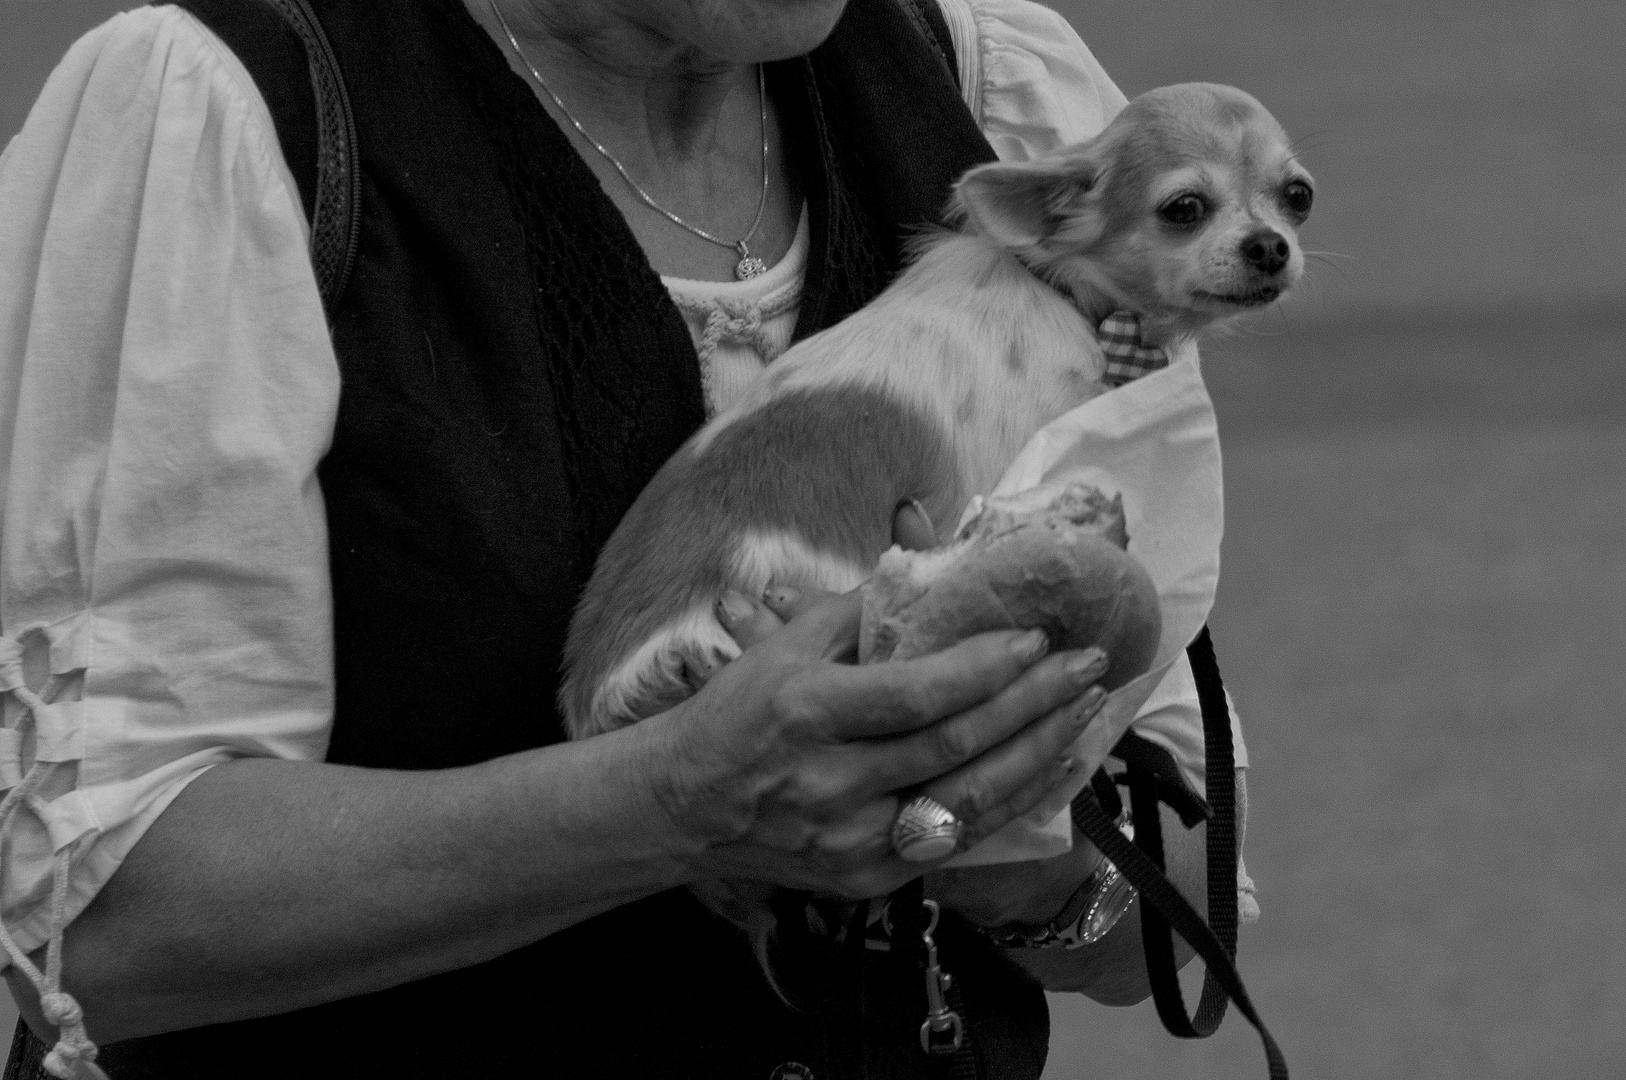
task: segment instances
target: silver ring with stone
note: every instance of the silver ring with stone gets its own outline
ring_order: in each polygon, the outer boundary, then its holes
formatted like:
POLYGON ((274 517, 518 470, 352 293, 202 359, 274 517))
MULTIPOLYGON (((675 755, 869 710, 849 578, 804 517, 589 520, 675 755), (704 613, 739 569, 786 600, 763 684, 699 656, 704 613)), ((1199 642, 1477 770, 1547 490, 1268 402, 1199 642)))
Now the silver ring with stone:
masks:
POLYGON ((891 830, 891 842, 898 855, 908 862, 930 862, 946 857, 957 849, 964 825, 949 809, 927 795, 922 794, 914 797, 903 805, 891 830))

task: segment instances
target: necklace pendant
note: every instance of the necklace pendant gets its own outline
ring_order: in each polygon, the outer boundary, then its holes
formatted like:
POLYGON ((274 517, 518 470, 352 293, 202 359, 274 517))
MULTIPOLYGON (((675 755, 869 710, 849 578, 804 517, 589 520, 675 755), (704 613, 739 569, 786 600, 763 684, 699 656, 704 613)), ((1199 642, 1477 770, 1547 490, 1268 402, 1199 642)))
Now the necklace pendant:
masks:
POLYGON ((495 0, 487 0, 490 10, 503 30, 516 56, 522 61, 534 80, 582 138, 607 160, 644 204, 684 230, 714 244, 735 249, 740 257, 734 271, 737 279, 743 281, 765 274, 769 268, 765 261, 748 253, 747 242, 756 232, 765 210, 770 181, 766 91, 763 65, 757 64, 759 106, 762 140, 762 187, 753 223, 743 238, 733 242, 723 240, 695 226, 659 204, 636 182, 621 162, 590 134, 547 83, 524 52, 495 0))

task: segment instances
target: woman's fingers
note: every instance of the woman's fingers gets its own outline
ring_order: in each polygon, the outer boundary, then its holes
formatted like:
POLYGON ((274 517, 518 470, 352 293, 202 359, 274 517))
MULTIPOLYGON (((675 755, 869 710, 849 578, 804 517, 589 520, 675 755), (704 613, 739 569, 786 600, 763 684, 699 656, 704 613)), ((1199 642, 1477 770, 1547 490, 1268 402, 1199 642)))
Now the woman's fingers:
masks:
POLYGON ((967 822, 969 840, 979 839, 1034 805, 1065 778, 1067 748, 1099 707, 1100 692, 1085 694, 1107 669, 1100 649, 1046 656, 1049 641, 1039 630, 983 633, 928 657, 866 666, 829 662, 846 657, 857 648, 862 596, 779 589, 759 601, 737 594, 722 598, 718 619, 749 652, 725 668, 689 706, 697 715, 683 739, 695 768, 694 787, 719 820, 702 822, 702 833, 734 837, 708 852, 709 873, 801 882, 849 894, 917 871, 892 853, 889 837, 900 793, 923 788, 967 822), (715 775, 722 762, 757 777, 750 785, 715 775), (691 752, 714 740, 729 752, 691 752), (726 790, 741 797, 716 800, 726 790))
MULTIPOLYGON (((760 599, 735 590, 727 590, 717 603, 715 613, 718 621, 744 651, 768 639, 800 616, 818 609, 820 605, 841 595, 817 589, 798 590, 783 585, 770 588, 760 599)), ((817 639, 822 633, 827 639, 824 649, 838 646, 835 656, 849 650, 848 638, 857 643, 857 618, 861 602, 855 589, 846 604, 838 607, 829 620, 818 622, 812 636, 817 639)))
MULTIPOLYGON (((1094 648, 1048 658, 984 702, 903 738, 891 740, 882 753, 872 753, 868 760, 871 782, 895 790, 955 774, 960 785, 954 790, 961 803, 980 803, 985 810, 1004 800, 1023 777, 1011 777, 1012 770, 1041 771, 1073 741, 1051 730, 1068 707, 1076 702, 1105 672, 1108 660, 1102 650, 1094 648), (955 771, 968 768, 968 776, 955 771)), ((1076 726, 1081 731, 1087 717, 1076 726)))
POLYGON ((784 621, 762 601, 735 590, 727 590, 716 604, 715 614, 720 624, 743 650, 748 649, 771 636, 784 626, 784 621))
POLYGON ((813 589, 799 591, 783 587, 769 588, 763 602, 780 617, 786 620, 786 632, 777 643, 804 656, 817 656, 826 661, 849 658, 856 654, 862 606, 861 591, 856 589, 842 595, 813 589))
POLYGON ((805 688, 809 705, 825 719, 827 736, 836 740, 869 740, 908 734, 975 707, 998 695, 1048 652, 1048 639, 1041 630, 996 631, 974 636, 940 652, 913 659, 863 666, 840 667, 821 673, 823 677, 805 688))
POLYGON ((906 550, 914 551, 925 550, 936 546, 937 538, 930 517, 918 501, 910 499, 899 504, 894 516, 892 534, 893 542, 906 550))
POLYGON ((763 603, 776 613, 784 622, 789 622, 810 611, 821 603, 841 595, 849 595, 856 600, 860 595, 857 590, 852 590, 847 594, 841 594, 816 588, 796 588, 784 585, 771 585, 763 594, 763 603))
POLYGON ((1108 695, 1101 687, 1092 687, 1078 698, 1059 707, 1042 720, 968 764, 926 785, 925 792, 955 813, 966 824, 961 847, 973 845, 1032 808, 1079 767, 1066 751, 1098 714, 1108 695))

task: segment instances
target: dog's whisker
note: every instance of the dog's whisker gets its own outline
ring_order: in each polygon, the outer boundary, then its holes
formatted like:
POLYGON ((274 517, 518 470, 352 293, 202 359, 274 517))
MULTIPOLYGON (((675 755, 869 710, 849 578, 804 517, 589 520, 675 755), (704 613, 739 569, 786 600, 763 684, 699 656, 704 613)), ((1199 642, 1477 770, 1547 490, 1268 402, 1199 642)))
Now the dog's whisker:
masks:
POLYGON ((1295 156, 1300 153, 1313 151, 1320 148, 1324 139, 1330 136, 1330 132, 1324 130, 1311 132, 1289 143, 1289 149, 1295 156))
POLYGON ((1273 305, 1270 315, 1265 317, 1281 320, 1283 324, 1280 329, 1274 329, 1268 326, 1255 326, 1237 323, 1220 328, 1213 336, 1218 337, 1234 336, 1258 339, 1277 338, 1290 333, 1292 328, 1286 324, 1286 314, 1281 304, 1273 305))
MULTIPOLYGON (((1336 272, 1345 280, 1349 280, 1349 274, 1345 267, 1333 261, 1320 253, 1305 252, 1307 261, 1319 267, 1325 267, 1336 272)), ((1320 283, 1308 275, 1304 280, 1319 287, 1320 283)))
POLYGON ((1234 326, 1227 329, 1220 337, 1233 336, 1256 339, 1271 338, 1282 336, 1285 331, 1274 330, 1267 328, 1256 328, 1240 326, 1234 326))
POLYGON ((1302 298, 1303 303, 1311 305, 1318 310, 1325 310, 1327 296, 1324 283, 1315 279, 1308 279, 1311 289, 1302 298))

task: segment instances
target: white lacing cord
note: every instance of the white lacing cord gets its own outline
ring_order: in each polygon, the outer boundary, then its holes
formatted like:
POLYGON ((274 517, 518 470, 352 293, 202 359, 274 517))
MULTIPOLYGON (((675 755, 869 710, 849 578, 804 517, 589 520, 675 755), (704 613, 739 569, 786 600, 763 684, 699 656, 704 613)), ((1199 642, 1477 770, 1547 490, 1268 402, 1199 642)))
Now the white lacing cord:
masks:
POLYGON ((693 298, 674 291, 672 300, 684 313, 703 318, 704 324, 697 351, 707 401, 711 401, 711 363, 714 352, 720 345, 743 344, 755 351, 765 365, 774 359, 772 344, 765 331, 765 325, 795 307, 800 301, 800 288, 782 288, 763 301, 718 300, 693 298))
MULTIPOLYGON (((94 1064, 99 1051, 86 1032, 82 1010, 75 999, 61 989, 62 946, 66 909, 71 847, 64 847, 54 858, 50 908, 50 923, 45 972, 41 972, 24 952, 0 919, 0 942, 12 963, 28 977, 40 995, 41 1008, 46 1020, 58 1029, 58 1040, 43 1061, 45 1071, 59 1080, 108 1080, 104 1071, 94 1064)), ((9 636, 0 636, 0 677, 12 686, 9 692, 26 708, 18 730, 25 732, 60 690, 61 679, 53 674, 39 695, 28 689, 22 677, 22 647, 9 636)), ((37 761, 0 802, 0 838, 4 838, 18 809, 25 804, 41 815, 47 805, 35 792, 55 765, 37 761)))
POLYGON ((1257 898, 1257 886, 1248 874, 1242 860, 1239 855, 1237 876, 1238 888, 1238 918, 1242 924, 1255 924, 1260 918, 1260 909, 1257 898))
POLYGON ((1237 864, 1238 918, 1240 923, 1249 925, 1259 922, 1260 908, 1257 897, 1257 886, 1247 871, 1242 853, 1245 842, 1248 811, 1248 793, 1245 767, 1236 768, 1236 820, 1238 824, 1237 846, 1238 852, 1237 864))

